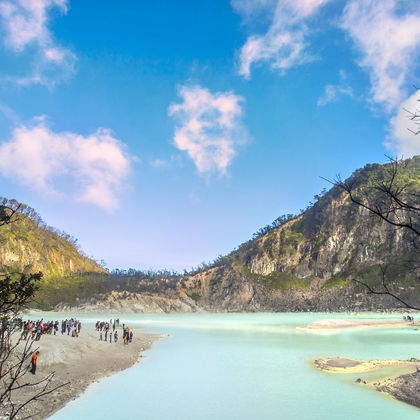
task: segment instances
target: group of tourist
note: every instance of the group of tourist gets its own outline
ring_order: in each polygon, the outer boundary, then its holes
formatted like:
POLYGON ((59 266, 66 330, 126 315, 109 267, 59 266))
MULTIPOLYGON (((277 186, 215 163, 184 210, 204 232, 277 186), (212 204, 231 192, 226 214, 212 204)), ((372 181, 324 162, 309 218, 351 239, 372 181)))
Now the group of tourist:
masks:
MULTIPOLYGON (((36 341, 39 341, 43 334, 52 334, 57 335, 59 332, 59 326, 60 324, 58 320, 54 321, 45 321, 45 323, 43 319, 39 320, 30 320, 22 322, 22 329, 21 338, 26 340, 29 336, 36 341)), ((67 331, 67 335, 77 338, 80 333, 81 328, 82 324, 79 320, 73 318, 69 319, 61 320, 61 334, 64 335, 67 331)))
POLYGON ((413 322, 411 321, 414 321, 414 317, 409 315, 405 316, 403 316, 403 320, 409 321, 413 322))
POLYGON ((62 335, 66 333, 67 331, 67 335, 70 335, 77 338, 80 333, 81 327, 81 323, 79 320, 71 318, 70 320, 62 320, 61 323, 61 333, 62 335))
MULTIPOLYGON (((118 331, 115 329, 120 326, 119 319, 114 319, 114 322, 111 318, 110 322, 104 321, 96 321, 96 329, 99 333, 99 340, 111 343, 114 341, 114 343, 118 343, 118 331), (111 329, 111 324, 112 326, 112 332, 111 329)), ((122 326, 123 332, 123 344, 128 344, 132 342, 133 337, 133 333, 130 329, 123 324, 122 326)))
MULTIPOLYGON (((43 334, 58 335, 61 327, 61 336, 66 334, 74 338, 78 338, 82 325, 80 321, 74 318, 57 321, 44 321, 43 319, 37 320, 29 320, 22 322, 22 329, 21 338, 26 340, 29 337, 38 342, 43 334)), ((117 327, 120 327, 119 319, 111 319, 110 322, 102 321, 96 321, 96 330, 100 332, 100 340, 111 343, 114 341, 114 343, 118 343, 118 334, 117 327)), ((123 344, 127 345, 133 341, 133 332, 124 324, 122 325, 123 335, 123 344)), ((30 372, 35 375, 39 351, 36 351, 32 354, 30 372)))
MULTIPOLYGON (((28 320, 21 323, 22 330, 21 335, 21 339, 26 340, 29 336, 32 340, 39 341, 42 335, 47 334, 56 336, 59 332, 59 327, 60 323, 58 320, 54 321, 45 321, 41 319, 39 320, 28 320)), ((61 320, 61 334, 64 335, 67 331, 67 335, 77 339, 80 333, 82 324, 79 320, 72 318, 70 319, 61 320)), ((30 371, 34 376, 36 372, 37 360, 40 351, 36 351, 32 354, 30 371)))

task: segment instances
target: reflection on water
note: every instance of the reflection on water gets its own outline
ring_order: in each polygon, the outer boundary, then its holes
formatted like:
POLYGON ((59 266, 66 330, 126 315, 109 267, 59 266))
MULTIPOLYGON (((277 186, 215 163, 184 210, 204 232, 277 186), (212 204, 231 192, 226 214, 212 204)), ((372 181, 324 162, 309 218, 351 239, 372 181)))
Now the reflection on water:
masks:
MULTIPOLYGON (((355 385, 347 375, 330 375, 317 372, 306 362, 317 356, 335 356, 364 359, 405 359, 418 356, 420 337, 415 329, 353 329, 319 334, 296 330, 297 326, 325 318, 348 318, 344 314, 174 314, 170 315, 134 315, 120 316, 120 320, 131 325, 144 325, 149 332, 170 333, 171 337, 160 340, 148 353, 144 362, 90 387, 85 394, 51 417, 52 420, 75 419, 172 419, 176 420, 273 419, 341 419, 345 420, 400 419, 419 419, 419 409, 385 398, 380 394, 355 385)), ((86 322, 96 322, 97 316, 80 317, 86 322)), ((98 315, 98 319, 112 318, 119 315, 98 315)), ((377 319, 385 316, 373 314, 362 316, 377 319)))

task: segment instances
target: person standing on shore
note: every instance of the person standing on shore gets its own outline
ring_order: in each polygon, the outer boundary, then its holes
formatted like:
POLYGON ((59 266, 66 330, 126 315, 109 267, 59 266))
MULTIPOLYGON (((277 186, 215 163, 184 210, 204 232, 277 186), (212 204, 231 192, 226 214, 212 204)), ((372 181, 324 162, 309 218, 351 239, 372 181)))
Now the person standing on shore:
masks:
POLYGON ((34 376, 36 372, 37 360, 37 356, 38 358, 39 351, 37 351, 33 354, 31 362, 31 369, 30 371, 34 376))

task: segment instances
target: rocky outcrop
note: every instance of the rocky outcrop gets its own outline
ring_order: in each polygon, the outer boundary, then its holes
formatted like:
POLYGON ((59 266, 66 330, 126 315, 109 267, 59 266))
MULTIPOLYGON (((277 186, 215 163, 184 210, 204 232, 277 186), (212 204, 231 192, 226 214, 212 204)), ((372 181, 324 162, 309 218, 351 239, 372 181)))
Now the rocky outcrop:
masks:
MULTIPOLYGON (((420 408, 420 371, 418 367, 415 372, 395 377, 387 378, 378 381, 373 384, 374 388, 378 391, 387 393, 396 399, 414 406, 420 408)), ((413 361, 417 361, 416 359, 412 359, 413 361)))
MULTIPOLYGON (((213 267, 188 277, 184 284, 188 293, 198 296, 198 303, 209 310, 244 310, 309 311, 382 310, 398 308, 400 304, 387 296, 367 295, 366 289, 354 283, 355 278, 381 288, 382 268, 386 267, 386 283, 408 300, 420 301, 420 292, 412 262, 418 261, 419 255, 408 230, 395 228, 350 201, 346 193, 335 186, 304 213, 280 226, 270 229, 260 237, 244 244, 237 250, 222 259, 213 267)), ((404 162, 401 166, 405 179, 411 179, 417 194, 420 183, 420 155, 404 162)), ((367 184, 383 170, 383 165, 369 165, 353 174, 353 181, 360 184, 367 184)))
POLYGON ((166 297, 155 294, 151 294, 127 292, 116 292, 114 291, 110 293, 97 295, 86 301, 75 306, 71 306, 64 304, 60 304, 55 307, 55 310, 67 312, 71 311, 79 313, 87 312, 122 313, 159 313, 182 312, 199 312, 203 309, 197 305, 194 300, 186 295, 182 296, 181 294, 175 297, 166 297))

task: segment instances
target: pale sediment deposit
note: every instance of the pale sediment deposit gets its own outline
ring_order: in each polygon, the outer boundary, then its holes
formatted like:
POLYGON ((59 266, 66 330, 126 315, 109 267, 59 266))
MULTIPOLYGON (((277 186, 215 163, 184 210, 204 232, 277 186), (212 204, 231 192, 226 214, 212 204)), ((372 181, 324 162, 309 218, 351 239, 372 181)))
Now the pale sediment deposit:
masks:
POLYGON ((420 324, 419 322, 407 321, 400 319, 380 319, 376 320, 368 319, 325 319, 313 322, 302 327, 298 327, 299 329, 314 330, 330 329, 351 328, 384 327, 382 328, 397 327, 406 327, 419 326, 420 324))
POLYGON ((325 373, 340 374, 362 374, 356 381, 359 385, 367 387, 390 396, 398 400, 420 408, 420 359, 413 358, 409 360, 362 360, 334 357, 321 357, 309 361, 315 368, 325 373), (396 374, 386 377, 379 377, 373 380, 367 380, 362 377, 364 373, 384 370, 393 367, 396 374))
MULTIPOLYGON (((30 418, 35 420, 46 418, 82 393, 89 385, 103 377, 108 376, 128 368, 140 360, 143 352, 151 347, 154 341, 161 337, 160 335, 140 332, 140 329, 133 329, 134 334, 132 342, 127 345, 123 344, 121 327, 117 329, 119 336, 118 342, 100 341, 99 334, 94 327, 83 326, 78 339, 59 332, 58 336, 50 335, 43 335, 40 340, 33 343, 33 350, 39 349, 36 374, 26 373, 23 379, 32 383, 40 380, 54 371, 51 389, 63 384, 67 384, 39 401, 33 402, 23 409, 20 417, 30 418)), ((13 397, 14 402, 19 404, 28 400, 34 394, 34 386, 17 390, 13 397)))

